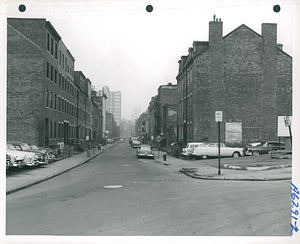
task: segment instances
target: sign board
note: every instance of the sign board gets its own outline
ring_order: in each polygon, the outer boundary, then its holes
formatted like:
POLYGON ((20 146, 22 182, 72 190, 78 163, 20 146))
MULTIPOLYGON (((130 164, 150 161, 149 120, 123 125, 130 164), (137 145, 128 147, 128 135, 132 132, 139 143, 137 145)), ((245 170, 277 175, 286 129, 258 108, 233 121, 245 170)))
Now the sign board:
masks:
POLYGON ((222 111, 215 111, 215 122, 222 122, 223 120, 222 111))
MULTIPOLYGON (((290 137, 289 128, 286 119, 287 116, 278 116, 277 132, 277 136, 280 137, 290 137)), ((293 118, 292 116, 288 116, 289 118, 290 125, 291 129, 292 132, 293 130, 293 126, 292 122, 293 122, 292 118, 293 118)))
POLYGON ((225 125, 225 141, 229 143, 241 143, 242 141, 242 123, 240 122, 226 122, 225 125))
POLYGON ((159 143, 161 141, 161 137, 159 135, 156 137, 156 141, 159 143))

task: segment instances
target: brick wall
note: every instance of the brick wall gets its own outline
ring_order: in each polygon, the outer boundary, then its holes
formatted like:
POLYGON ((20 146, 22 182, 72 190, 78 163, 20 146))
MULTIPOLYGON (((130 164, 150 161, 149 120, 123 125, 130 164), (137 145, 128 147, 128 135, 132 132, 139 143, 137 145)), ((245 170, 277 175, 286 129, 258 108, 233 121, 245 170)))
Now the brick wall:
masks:
POLYGON ((44 65, 44 51, 39 47, 44 45, 43 41, 38 37, 42 31, 43 21, 38 21, 33 25, 29 27, 24 26, 23 22, 13 19, 8 21, 7 36, 8 40, 7 51, 7 131, 7 140, 17 140, 37 144, 39 143, 41 124, 40 118, 43 111, 40 105, 44 100, 44 65), (31 30, 36 38, 35 42, 33 42, 26 37, 31 30), (22 34, 19 30, 20 28, 23 33, 22 34))
POLYGON ((282 115, 291 115, 292 109, 292 60, 290 56, 277 48, 276 37, 277 33, 276 24, 262 24, 262 35, 258 34, 243 24, 238 28, 226 36, 220 42, 221 26, 221 22, 210 22, 210 50, 194 58, 193 75, 193 82, 194 86, 193 99, 194 118, 193 122, 194 128, 194 141, 202 141, 207 139, 209 141, 217 141, 217 124, 215 121, 215 111, 219 110, 223 111, 223 123, 221 123, 221 140, 225 142, 225 122, 235 122, 242 123, 242 138, 243 142, 267 140, 273 140, 277 139, 277 116, 282 115))

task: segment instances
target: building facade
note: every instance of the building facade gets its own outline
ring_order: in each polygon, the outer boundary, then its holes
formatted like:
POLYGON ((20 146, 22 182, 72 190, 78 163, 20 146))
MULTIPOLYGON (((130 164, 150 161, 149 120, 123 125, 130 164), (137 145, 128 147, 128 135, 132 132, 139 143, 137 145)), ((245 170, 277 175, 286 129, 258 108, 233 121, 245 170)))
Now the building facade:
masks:
POLYGON ((106 102, 106 111, 113 114, 114 116, 115 121, 119 127, 121 123, 121 92, 119 91, 111 91, 110 92, 109 87, 105 86, 102 88, 103 93, 106 94, 107 98, 106 102))
POLYGON ((164 125, 163 116, 163 106, 166 104, 172 105, 176 105, 177 101, 177 85, 172 85, 172 83, 168 83, 167 85, 163 85, 159 86, 156 100, 154 104, 155 108, 154 119, 155 119, 154 138, 155 138, 159 135, 163 137, 166 133, 163 126, 164 125))
POLYGON ((277 140, 277 116, 292 115, 292 57, 283 51, 281 44, 277 44, 277 24, 262 23, 261 35, 252 30, 244 24, 223 37, 223 21, 214 17, 213 21, 209 22, 209 42, 194 42, 187 56, 182 56, 179 62, 179 71, 177 76, 178 94, 178 116, 178 138, 185 144, 190 141, 203 141, 214 142, 218 140, 218 129, 215 120, 215 111, 222 111, 223 119, 221 126, 221 141, 235 143, 271 140, 277 140))
POLYGON ((7 140, 16 140, 45 147, 71 145, 89 140, 96 133, 93 133, 93 123, 100 119, 97 110, 96 115, 93 121, 93 111, 91 97, 91 81, 85 77, 83 73, 74 71, 74 66, 75 60, 70 51, 63 42, 61 37, 49 21, 42 18, 31 19, 13 18, 7 18, 7 140))

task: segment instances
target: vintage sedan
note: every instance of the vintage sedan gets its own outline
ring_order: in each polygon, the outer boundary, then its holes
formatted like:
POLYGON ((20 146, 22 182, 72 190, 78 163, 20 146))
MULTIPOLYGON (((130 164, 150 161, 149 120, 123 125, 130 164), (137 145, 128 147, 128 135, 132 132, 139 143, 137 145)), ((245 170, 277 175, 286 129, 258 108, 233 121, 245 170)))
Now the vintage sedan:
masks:
POLYGON ((12 157, 10 155, 6 154, 6 170, 7 170, 11 167, 12 167, 13 162, 12 161, 12 157))
POLYGON ((33 149, 27 144, 23 142, 15 141, 8 141, 7 144, 10 144, 14 146, 18 151, 31 152, 35 153, 38 157, 37 161, 38 161, 39 164, 48 164, 49 162, 49 154, 45 149, 41 150, 39 149, 33 149))
POLYGON ((143 157, 150 158, 154 159, 154 154, 150 145, 144 144, 143 144, 139 146, 137 150, 137 156, 138 158, 143 157))
MULTIPOLYGON (((218 143, 208 143, 206 146, 202 147, 195 147, 191 155, 193 157, 205 159, 208 157, 218 157, 219 153, 218 147, 218 143)), ((220 156, 223 157, 237 157, 244 156, 244 148, 227 147, 224 143, 220 143, 220 156)))
POLYGON ((187 143, 186 147, 182 149, 181 156, 186 157, 192 157, 192 153, 194 149, 195 148, 199 147, 203 147, 206 146, 206 143, 200 142, 190 142, 192 143, 187 143))
POLYGON ((11 158, 11 167, 18 167, 20 168, 24 166, 24 165, 29 166, 37 166, 38 164, 38 160, 37 162, 38 157, 35 153, 31 152, 26 152, 17 150, 12 144, 6 144, 6 154, 10 156, 11 158))
POLYGON ((281 150, 285 149, 285 144, 281 142, 277 141, 269 141, 265 142, 261 142, 259 145, 253 146, 246 146, 244 150, 246 155, 250 155, 257 156, 261 154, 267 154, 271 152, 273 150, 281 150))
POLYGON ((136 140, 132 141, 131 147, 132 146, 134 148, 138 148, 141 144, 141 142, 137 140, 136 140))
POLYGON ((48 153, 49 157, 49 162, 53 162, 54 161, 56 157, 55 153, 52 149, 48 148, 39 147, 35 145, 30 145, 30 148, 36 150, 44 150, 48 153))

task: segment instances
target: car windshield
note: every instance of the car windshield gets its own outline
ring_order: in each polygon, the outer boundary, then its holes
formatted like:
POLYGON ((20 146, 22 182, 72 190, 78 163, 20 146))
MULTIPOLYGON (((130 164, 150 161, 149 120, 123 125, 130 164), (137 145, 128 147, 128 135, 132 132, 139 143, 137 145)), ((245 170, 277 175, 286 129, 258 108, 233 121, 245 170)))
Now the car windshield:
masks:
POLYGON ((151 150, 150 146, 141 146, 140 149, 143 150, 151 150))
POLYGON ((30 150, 31 148, 27 145, 29 144, 23 143, 21 145, 20 143, 20 147, 23 149, 21 150, 30 150))
POLYGON ((7 144, 6 147, 8 150, 12 150, 16 151, 16 148, 11 144, 7 144))

